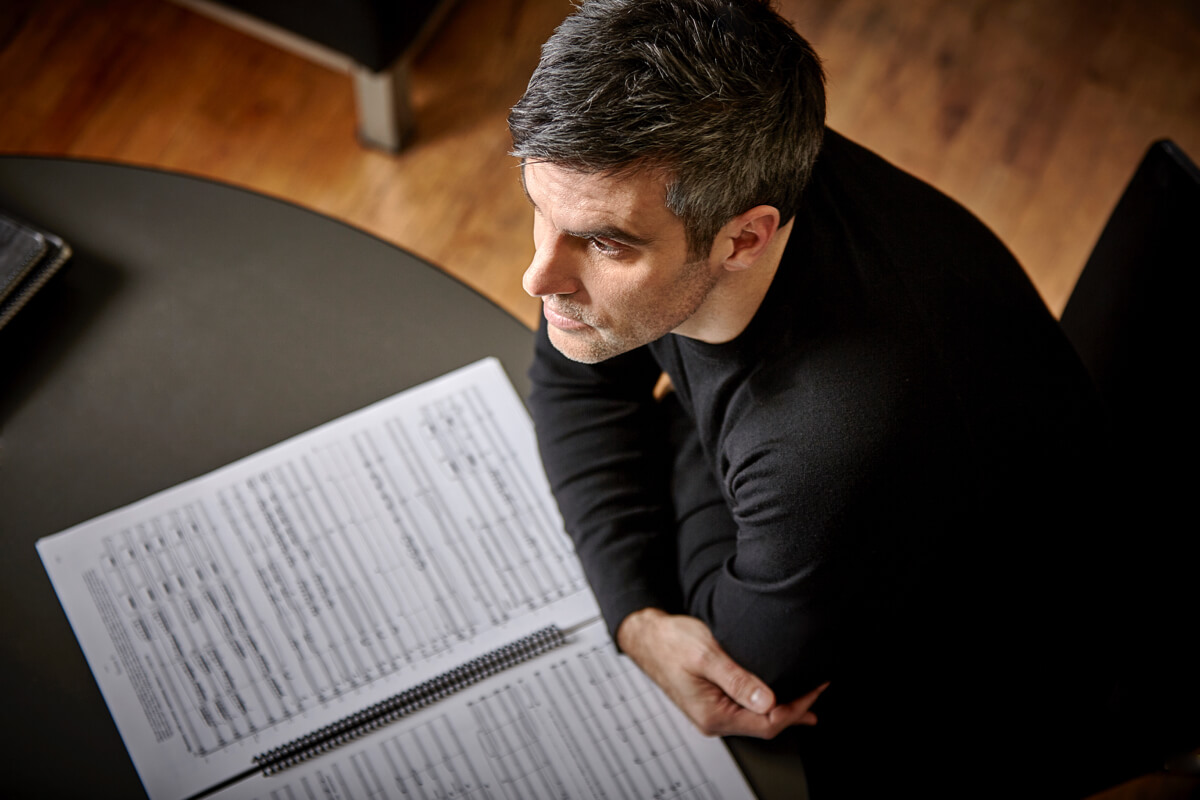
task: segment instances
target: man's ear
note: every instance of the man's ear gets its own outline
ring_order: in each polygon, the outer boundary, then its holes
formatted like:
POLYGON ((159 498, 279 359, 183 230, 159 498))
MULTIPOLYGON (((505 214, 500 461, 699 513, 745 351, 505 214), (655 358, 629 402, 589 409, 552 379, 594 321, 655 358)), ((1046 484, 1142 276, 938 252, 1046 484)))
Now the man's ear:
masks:
POLYGON ((780 226, 780 213, 776 208, 766 205, 760 205, 752 208, 733 218, 723 226, 719 235, 727 247, 723 263, 725 269, 731 271, 740 271, 752 267, 778 233, 780 226))

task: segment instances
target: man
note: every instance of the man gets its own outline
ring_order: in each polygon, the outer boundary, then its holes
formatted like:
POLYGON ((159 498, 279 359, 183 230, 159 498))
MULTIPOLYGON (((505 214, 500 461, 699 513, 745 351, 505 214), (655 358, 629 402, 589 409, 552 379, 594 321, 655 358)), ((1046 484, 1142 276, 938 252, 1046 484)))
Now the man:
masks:
POLYGON ((814 51, 765 3, 752 0, 589 0, 556 31, 509 122, 533 211, 536 254, 523 279, 526 291, 544 300, 529 398, 545 466, 571 535, 616 643, 708 734, 770 737, 798 724, 813 793, 857 795, 883 787, 910 786, 925 794, 1007 795, 1053 764, 1027 794, 1067 783, 1095 750, 1087 734, 1101 730, 1109 682, 1095 667, 1096 574, 1074 518, 1098 471, 1101 417, 1087 377, 1032 285, 1003 245, 964 208, 824 127, 823 73, 814 51), (654 392, 663 372, 673 388, 654 392))

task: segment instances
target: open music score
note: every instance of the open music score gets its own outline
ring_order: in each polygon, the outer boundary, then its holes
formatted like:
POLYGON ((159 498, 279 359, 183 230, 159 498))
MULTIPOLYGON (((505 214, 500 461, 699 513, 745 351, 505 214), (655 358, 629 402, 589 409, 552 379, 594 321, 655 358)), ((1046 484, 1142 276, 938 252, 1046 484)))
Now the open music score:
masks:
POLYGON ((255 757, 552 624, 567 629, 596 618, 598 613, 544 480, 528 416, 497 362, 487 360, 373 405, 206 475, 39 542, 40 554, 137 769, 152 800, 182 800, 228 784, 216 797, 724 797, 705 774, 718 764, 741 796, 751 796, 721 744, 700 738, 652 685, 613 651, 601 624, 587 625, 561 649, 538 657, 475 687, 291 770, 243 778, 255 757), (579 646, 589 648, 585 662, 568 661, 579 646), (699 758, 687 748, 718 749, 699 758))
POLYGON ((271 777, 255 776, 213 799, 249 798, 303 800, 310 798, 397 798, 427 800, 556 800, 567 798, 622 800, 718 800, 753 797, 720 741, 702 738, 647 678, 613 649, 600 622, 586 625, 566 646, 506 671, 478 687, 443 700, 409 723, 380 729, 373 736, 271 777))

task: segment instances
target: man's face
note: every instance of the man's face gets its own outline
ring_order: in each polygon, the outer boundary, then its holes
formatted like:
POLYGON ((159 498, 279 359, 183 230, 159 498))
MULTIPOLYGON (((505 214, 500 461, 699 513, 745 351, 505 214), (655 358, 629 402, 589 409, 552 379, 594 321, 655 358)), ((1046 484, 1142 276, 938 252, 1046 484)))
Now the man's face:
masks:
POLYGON ((681 326, 703 305, 722 271, 708 259, 690 262, 683 223, 665 206, 666 182, 659 174, 641 173, 618 177, 582 173, 546 163, 527 163, 523 171, 525 189, 534 208, 534 259, 524 274, 523 287, 532 296, 541 297, 551 342, 567 357, 587 364, 602 361, 657 339, 681 326))

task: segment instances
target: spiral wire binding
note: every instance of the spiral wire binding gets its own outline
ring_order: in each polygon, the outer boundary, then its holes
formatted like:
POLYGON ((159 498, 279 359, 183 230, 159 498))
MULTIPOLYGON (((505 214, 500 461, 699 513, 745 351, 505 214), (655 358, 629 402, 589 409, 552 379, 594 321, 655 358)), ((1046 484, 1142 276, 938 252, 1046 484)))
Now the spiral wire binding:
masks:
POLYGON ((488 652, 406 690, 317 730, 257 756, 252 760, 265 777, 297 765, 399 719, 502 671, 562 645, 567 637, 556 625, 550 625, 520 639, 488 652))

